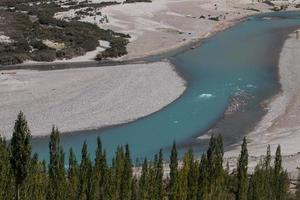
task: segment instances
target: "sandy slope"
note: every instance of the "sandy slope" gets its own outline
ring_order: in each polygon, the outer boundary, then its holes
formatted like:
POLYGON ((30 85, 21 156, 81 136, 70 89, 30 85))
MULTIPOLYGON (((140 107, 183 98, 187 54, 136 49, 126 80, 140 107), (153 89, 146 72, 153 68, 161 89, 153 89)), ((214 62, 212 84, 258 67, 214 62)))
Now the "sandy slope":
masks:
MULTIPOLYGON (((249 154, 257 157, 252 159, 253 163, 258 162, 260 155, 264 155, 268 144, 271 146, 271 150, 274 155, 276 147, 280 144, 284 156, 283 163, 290 172, 297 172, 297 167, 300 163, 299 159, 300 159, 300 104, 300 59, 299 55, 300 49, 300 40, 295 38, 295 34, 291 34, 290 38, 286 40, 280 55, 279 68, 280 81, 282 88, 282 92, 272 99, 268 107, 268 113, 263 118, 254 131, 247 136, 249 142, 248 146, 249 154)), ((225 153, 229 156, 235 156, 239 154, 239 149, 238 149, 225 153)))
POLYGON ((24 111, 28 119, 33 135, 44 135, 48 134, 53 124, 57 125, 62 132, 66 132, 87 129, 91 129, 100 127, 129 121, 150 114, 160 109, 170 103, 181 95, 185 88, 185 83, 177 74, 169 63, 165 62, 158 63, 129 65, 108 67, 88 68, 45 71, 20 70, 12 71, 0 71, 0 130, 7 138, 11 137, 14 120, 20 110, 24 111))

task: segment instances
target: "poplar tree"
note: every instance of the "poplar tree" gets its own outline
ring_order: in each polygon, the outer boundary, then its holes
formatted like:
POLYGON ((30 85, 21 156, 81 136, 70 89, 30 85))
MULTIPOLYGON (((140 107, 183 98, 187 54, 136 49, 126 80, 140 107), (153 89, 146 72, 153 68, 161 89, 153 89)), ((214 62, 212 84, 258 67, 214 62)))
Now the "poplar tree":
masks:
POLYGON ((198 162, 194 160, 193 152, 191 148, 188 152, 189 156, 189 165, 188 180, 188 188, 187 195, 188 193, 187 199, 190 200, 196 200, 197 198, 197 188, 198 184, 199 168, 199 164, 198 162))
POLYGON ((104 199, 104 186, 105 176, 107 168, 106 158, 103 150, 102 149, 102 143, 99 137, 97 139, 97 145, 95 161, 94 172, 94 179, 93 177, 95 184, 95 198, 100 200, 104 199))
POLYGON ((140 200, 138 197, 138 192, 137 185, 138 187, 138 182, 136 177, 133 177, 131 183, 131 196, 130 200, 140 200))
POLYGON ((209 145, 207 152, 207 157, 209 177, 209 190, 210 188, 209 194, 210 198, 218 200, 219 199, 224 199, 226 195, 225 174, 224 175, 223 162, 223 141, 221 136, 220 134, 217 138, 213 135, 212 135, 210 140, 209 145))
POLYGON ((273 186, 274 192, 273 191, 276 200, 283 200, 287 199, 289 186, 289 179, 286 171, 283 170, 282 165, 282 161, 281 150, 280 145, 278 145, 275 156, 274 165, 274 178, 273 182, 274 182, 273 186))
POLYGON ((237 196, 237 200, 247 200, 248 184, 248 178, 247 174, 248 164, 248 154, 246 137, 244 137, 243 142, 241 146, 241 151, 238 163, 237 170, 238 187, 237 196))
POLYGON ((120 198, 121 200, 130 199, 131 197, 131 190, 132 172, 132 162, 130 156, 129 146, 130 145, 126 144, 125 149, 125 155, 123 169, 123 173, 121 176, 121 187, 120 198))
POLYGON ((183 160, 183 166, 179 172, 178 181, 178 187, 179 199, 183 200, 187 200, 188 198, 188 189, 189 185, 188 181, 189 177, 188 178, 192 165, 192 153, 193 152, 189 151, 184 155, 183 160))
POLYGON ((154 188, 155 186, 155 191, 154 191, 156 199, 164 199, 164 192, 163 175, 163 155, 162 150, 160 150, 158 156, 157 160, 155 164, 155 183, 154 188))
POLYGON ((149 195, 148 193, 149 183, 149 171, 148 162, 146 158, 145 157, 142 167, 141 175, 139 181, 139 194, 138 196, 140 200, 144 200, 148 199, 149 195))
POLYGON ((170 165, 169 163, 170 170, 170 174, 169 191, 169 200, 177 200, 178 198, 177 190, 178 186, 178 161, 177 154, 176 143, 174 142, 172 147, 170 159, 170 165))
POLYGON ((209 174, 208 170, 209 168, 207 158, 205 154, 203 154, 201 158, 201 160, 199 168, 198 188, 197 193, 197 200, 208 200, 209 198, 209 174))
POLYGON ((91 162, 87 147, 87 145, 86 140, 83 144, 82 151, 82 156, 80 165, 79 180, 79 188, 78 193, 79 191, 78 198, 80 200, 89 200, 93 198, 93 179, 92 175, 93 171, 92 166, 92 162, 91 162))
POLYGON ((57 127, 53 126, 52 131, 50 136, 49 149, 50 156, 49 167, 49 187, 47 195, 47 199, 50 200, 54 199, 57 200, 62 200, 66 199, 66 186, 65 171, 64 154, 63 150, 60 146, 60 132, 59 132, 57 127))
POLYGON ((270 145, 267 146, 267 152, 264 161, 264 165, 263 174, 264 172, 263 181, 264 195, 266 199, 273 199, 274 197, 274 195, 272 191, 272 180, 273 173, 271 165, 271 154, 270 145))
POLYGON ((11 168, 10 159, 10 153, 6 140, 0 136, 0 199, 13 199, 14 193, 14 180, 11 168))
POLYGON ((112 177, 114 182, 113 186, 115 189, 114 188, 116 198, 119 199, 121 198, 122 194, 121 194, 123 190, 122 186, 123 182, 124 169, 125 163, 125 157, 124 150, 122 146, 119 146, 117 149, 115 158, 113 162, 112 168, 113 172, 113 177, 112 177))
POLYGON ((67 175, 68 183, 67 191, 68 191, 67 195, 67 199, 72 200, 76 200, 78 195, 79 179, 79 167, 77 162, 76 157, 74 153, 72 148, 70 148, 69 153, 69 163, 67 175))
POLYGON ((280 194, 284 191, 281 191, 280 185, 281 178, 281 174, 283 170, 282 169, 282 164, 281 149, 279 144, 276 150, 275 158, 274 163, 274 167, 273 184, 275 191, 275 199, 278 200, 282 198, 280 197, 284 194, 280 194))
POLYGON ((22 188, 21 193, 23 193, 22 197, 26 197, 23 199, 37 200, 46 199, 47 192, 48 188, 48 178, 46 168, 43 163, 39 161, 38 156, 35 152, 30 162, 30 167, 28 175, 24 183, 25 186, 22 188))
POLYGON ((28 174, 28 168, 30 164, 31 152, 31 135, 25 116, 22 111, 18 114, 16 122, 15 123, 14 130, 11 141, 11 155, 10 159, 11 165, 15 180, 16 198, 18 200, 20 199, 20 188, 28 174))

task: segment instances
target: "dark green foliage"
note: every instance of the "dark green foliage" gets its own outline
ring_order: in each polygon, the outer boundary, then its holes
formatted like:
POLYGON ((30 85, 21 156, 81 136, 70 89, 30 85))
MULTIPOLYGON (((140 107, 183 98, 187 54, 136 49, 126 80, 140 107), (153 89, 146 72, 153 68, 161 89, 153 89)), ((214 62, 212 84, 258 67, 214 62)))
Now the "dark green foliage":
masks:
POLYGON ((128 40, 124 40, 124 38, 120 37, 115 37, 117 38, 112 38, 112 40, 110 42, 110 48, 109 48, 102 52, 98 54, 96 59, 100 61, 106 58, 115 57, 119 57, 127 54, 126 45, 128 44, 128 40))
POLYGON ((105 181, 108 168, 106 161, 106 158, 105 153, 102 149, 102 144, 100 138, 97 138, 97 146, 95 162, 94 170, 94 174, 95 194, 95 198, 97 199, 104 200, 105 198, 105 194, 104 196, 105 190, 105 181))
POLYGON ((123 3, 132 3, 145 2, 150 3, 153 1, 151 0, 127 0, 123 3))
POLYGON ((45 163, 39 161, 38 159, 38 155, 34 154, 33 158, 31 159, 28 176, 24 182, 24 186, 21 190, 21 192, 23 199, 37 200, 46 199, 47 191, 47 185, 48 181, 47 172, 46 168, 45 163))
POLYGON ((284 200, 288 198, 289 180, 287 172, 282 169, 281 162, 281 158, 280 147, 277 148, 274 164, 274 166, 271 166, 271 155, 270 146, 268 146, 267 151, 265 158, 261 163, 257 165, 253 174, 250 180, 250 183, 248 195, 248 200, 267 200, 271 199, 278 200, 284 200))
POLYGON ((76 200, 77 198, 77 190, 79 187, 79 167, 76 158, 72 149, 70 149, 69 156, 69 165, 67 173, 67 199, 72 200, 76 200))
POLYGON ((199 163, 196 161, 194 159, 192 150, 190 150, 188 151, 189 159, 189 169, 187 178, 188 180, 188 184, 187 199, 190 200, 196 200, 197 198, 198 181, 199 171, 199 163))
POLYGON ((0 199, 13 199, 14 193, 14 180, 11 166, 10 161, 10 157, 11 157, 10 153, 6 140, 0 136, 0 199))
POLYGON ((64 155, 63 150, 60 146, 60 138, 59 134, 60 134, 57 128, 53 126, 52 131, 50 136, 49 151, 50 156, 49 171, 49 189, 47 195, 47 199, 52 200, 52 199, 61 200, 66 199, 66 182, 64 164, 64 155))
POLYGON ((86 142, 84 142, 82 149, 82 155, 80 167, 79 178, 78 200, 89 200, 93 198, 93 171, 92 164, 88 151, 86 142))
MULTIPOLYGON (((99 45, 99 40, 104 40, 109 41, 111 47, 98 56, 98 60, 109 57, 118 57, 127 54, 126 46, 128 42, 129 35, 118 33, 108 30, 100 29, 97 25, 73 20, 68 22, 52 18, 56 12, 67 10, 54 3, 42 3, 38 5, 29 6, 28 4, 17 3, 14 7, 16 8, 16 12, 1 10, 0 17, 6 19, 4 27, 9 27, 2 30, 0 26, 0 31, 11 38, 14 42, 3 45, 0 45, 0 65, 6 65, 22 63, 24 60, 31 59, 37 61, 52 61, 56 59, 61 59, 65 58, 69 59, 78 56, 83 55, 88 51, 95 50, 99 45), (43 39, 65 44, 61 49, 54 49, 43 44, 43 39), (37 20, 31 20, 30 16, 35 16, 37 20), (29 13, 24 13, 23 11, 27 11, 29 13)), ((93 5, 96 7, 105 5, 93 5)))
POLYGON ((162 150, 160 150, 158 155, 158 159, 156 163, 155 164, 155 178, 156 182, 155 187, 156 185, 155 194, 156 198, 159 199, 164 199, 165 195, 164 185, 163 180, 163 155, 162 150))
POLYGON ((209 145, 207 152, 208 171, 209 177, 209 186, 210 190, 209 193, 209 197, 216 200, 220 200, 225 199, 226 188, 225 181, 226 181, 225 172, 223 166, 223 143, 222 138, 220 135, 216 137, 212 135, 210 140, 209 145))
POLYGON ((247 174, 248 166, 248 157, 247 142, 245 137, 243 140, 243 142, 241 147, 241 151, 238 163, 237 170, 238 189, 237 194, 237 200, 247 200, 248 182, 248 172, 247 174))
POLYGON ((289 181, 287 172, 283 170, 282 165, 281 149, 279 144, 279 146, 277 148, 275 156, 274 165, 273 183, 273 187, 275 200, 283 200, 287 199, 288 195, 287 190, 288 192, 289 186, 289 181))
POLYGON ((203 154, 201 160, 199 170, 198 186, 197 195, 197 199, 200 200, 208 200, 209 198, 209 177, 208 168, 209 168, 207 159, 206 155, 203 154))
MULTIPOLYGON (((65 199, 76 200, 191 200, 231 200, 235 199, 252 200, 287 200, 289 196, 289 181, 287 172, 283 170, 280 145, 277 149, 273 165, 270 148, 268 146, 267 155, 256 167, 252 175, 247 174, 248 164, 247 138, 244 138, 236 170, 229 174, 229 167, 223 169, 223 143, 221 137, 211 136, 207 153, 202 155, 200 162, 194 158, 192 149, 185 153, 182 160, 178 162, 178 156, 175 141, 172 147, 169 166, 170 174, 165 174, 162 149, 154 157, 153 161, 144 160, 142 166, 133 166, 128 145, 118 147, 114 158, 109 165, 106 160, 106 154, 102 147, 101 139, 97 138, 97 148, 94 161, 91 160, 86 141, 83 145, 81 161, 77 162, 74 152, 70 148, 68 165, 65 169, 63 150, 60 146, 59 130, 54 126, 50 135, 49 149, 50 158, 47 171, 46 162, 40 162, 36 153, 31 157, 30 133, 24 115, 19 113, 10 147, 0 136, 0 199, 10 200, 16 198, 19 190, 21 199, 28 200, 42 200, 46 199, 53 200, 65 199), (28 158, 20 158, 20 155, 28 158)), ((295 196, 299 200, 299 186, 295 196)))
POLYGON ((138 185, 137 178, 135 177, 133 177, 131 185, 131 200, 139 200, 138 197, 137 187, 138 185))
POLYGON ((128 143, 125 147, 125 155, 124 159, 123 173, 121 176, 120 194, 120 199, 130 199, 131 197, 131 190, 132 172, 132 166, 130 154, 128 143))
POLYGON ((31 145, 30 143, 31 139, 31 135, 25 116, 22 111, 20 112, 15 123, 14 130, 11 141, 11 154, 10 161, 12 170, 14 175, 16 188, 16 198, 17 200, 21 197, 19 195, 20 187, 24 181, 28 174, 29 164, 30 166, 31 149, 31 145))
POLYGON ((178 199, 178 161, 177 154, 176 143, 174 142, 172 147, 170 159, 170 173, 169 190, 169 198, 170 200, 174 200, 178 199))
POLYGON ((139 181, 139 189, 138 196, 140 200, 144 200, 148 199, 149 195, 148 190, 150 186, 149 185, 149 167, 147 159, 145 159, 143 164, 142 167, 141 175, 139 181))

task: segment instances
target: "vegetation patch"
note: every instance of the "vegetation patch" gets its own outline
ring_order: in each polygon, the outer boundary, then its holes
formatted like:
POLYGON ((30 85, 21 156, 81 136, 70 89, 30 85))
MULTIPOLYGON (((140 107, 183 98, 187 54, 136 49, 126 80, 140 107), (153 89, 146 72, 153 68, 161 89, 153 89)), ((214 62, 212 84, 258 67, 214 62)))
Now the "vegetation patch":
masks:
MULTIPOLYGON (((84 55, 86 52, 95 50, 99 45, 99 40, 104 40, 110 42, 111 46, 103 53, 102 58, 123 56, 127 53, 126 48, 128 41, 129 35, 114 32, 110 30, 105 30, 100 28, 94 24, 74 20, 66 21, 53 18, 54 13, 66 11, 71 8, 87 5, 83 4, 75 4, 67 8, 52 2, 42 1, 38 3, 25 1, 13 1, 1 2, 2 9, 0 13, 0 33, 10 38, 12 42, 0 43, 0 65, 9 65, 21 63, 26 60, 43 61, 49 62, 58 59, 69 59, 78 56, 84 55)), ((84 12, 91 12, 96 9, 92 8, 116 4, 117 2, 107 2, 103 3, 90 5, 84 12)))
POLYGON ((153 1, 151 0, 127 0, 123 3, 131 3, 144 2, 150 3, 153 1))

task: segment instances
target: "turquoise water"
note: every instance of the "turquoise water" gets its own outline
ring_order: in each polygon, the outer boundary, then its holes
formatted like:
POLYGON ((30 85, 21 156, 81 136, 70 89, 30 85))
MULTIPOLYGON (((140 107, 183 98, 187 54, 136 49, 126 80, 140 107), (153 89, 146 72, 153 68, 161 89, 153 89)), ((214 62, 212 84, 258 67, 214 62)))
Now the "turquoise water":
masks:
MULTIPOLYGON (((247 126, 261 116, 262 110, 260 102, 277 93, 279 88, 277 70, 278 54, 287 34, 300 24, 300 15, 294 11, 287 13, 275 13, 255 16, 236 26, 218 34, 211 38, 204 41, 200 47, 193 50, 189 50, 170 57, 170 59, 178 71, 187 81, 187 89, 181 97, 160 111, 131 123, 95 131, 84 131, 76 133, 63 135, 61 139, 63 148, 67 150, 72 146, 79 158, 82 144, 86 139, 91 155, 94 156, 97 135, 101 137, 109 158, 113 157, 117 145, 129 143, 133 158, 151 157, 161 148, 167 150, 174 140, 186 146, 190 145, 185 141, 190 141, 197 136, 201 135, 205 130, 214 125, 223 114, 233 95, 242 91, 252 96, 246 111, 245 117, 231 124, 231 126, 247 126), (265 16, 272 17, 267 19, 263 18, 265 16)), ((48 138, 36 138, 33 142, 33 149, 44 159, 48 159, 48 138)), ((194 145, 195 151, 200 151, 201 147, 194 145)), ((240 139, 242 133, 235 136, 236 140, 240 139)), ((229 143, 224 136, 225 143, 229 143)), ((231 136, 230 141, 234 142, 231 136)))

